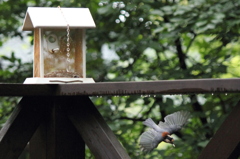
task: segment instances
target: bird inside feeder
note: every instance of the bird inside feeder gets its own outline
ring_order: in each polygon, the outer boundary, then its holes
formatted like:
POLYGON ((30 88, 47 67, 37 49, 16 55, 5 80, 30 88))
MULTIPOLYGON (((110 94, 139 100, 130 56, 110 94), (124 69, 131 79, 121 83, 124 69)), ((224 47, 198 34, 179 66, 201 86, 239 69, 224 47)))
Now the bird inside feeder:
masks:
POLYGON ((78 41, 77 37, 81 34, 81 30, 75 31, 77 30, 71 31, 73 32, 67 31, 69 30, 68 28, 66 33, 64 31, 58 30, 43 30, 43 41, 44 65, 44 77, 56 77, 77 78, 83 78, 82 65, 76 65, 82 62, 81 61, 77 55, 79 52, 78 46, 82 46, 80 38, 78 41))

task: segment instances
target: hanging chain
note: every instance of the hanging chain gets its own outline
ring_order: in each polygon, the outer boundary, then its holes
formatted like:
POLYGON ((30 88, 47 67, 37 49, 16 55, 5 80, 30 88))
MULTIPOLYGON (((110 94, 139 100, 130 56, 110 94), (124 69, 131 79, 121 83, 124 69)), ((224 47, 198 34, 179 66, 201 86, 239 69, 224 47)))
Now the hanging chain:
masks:
POLYGON ((67 61, 70 62, 70 57, 69 59, 70 55, 70 32, 69 25, 67 25, 67 50, 66 48, 67 52, 67 55, 66 53, 67 57, 67 61))
POLYGON ((66 29, 67 33, 67 42, 66 40, 67 44, 66 47, 67 45, 66 52, 67 50, 66 57, 67 55, 66 64, 67 64, 66 71, 69 72, 70 70, 70 28, 67 20, 60 6, 57 7, 59 8, 62 15, 67 25, 67 31, 66 29))

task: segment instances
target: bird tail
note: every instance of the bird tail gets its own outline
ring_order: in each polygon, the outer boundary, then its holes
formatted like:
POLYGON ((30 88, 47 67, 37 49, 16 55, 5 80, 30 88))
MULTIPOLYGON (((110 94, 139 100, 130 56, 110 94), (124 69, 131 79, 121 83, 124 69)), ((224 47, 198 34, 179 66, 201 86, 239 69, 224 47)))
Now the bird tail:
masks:
POLYGON ((159 128, 157 124, 150 118, 146 119, 143 123, 145 125, 156 130, 160 129, 159 128))
POLYGON ((140 141, 139 143, 142 151, 146 152, 150 152, 151 151, 158 146, 159 143, 162 139, 161 135, 158 134, 155 130, 151 129, 143 133, 140 137, 140 141))

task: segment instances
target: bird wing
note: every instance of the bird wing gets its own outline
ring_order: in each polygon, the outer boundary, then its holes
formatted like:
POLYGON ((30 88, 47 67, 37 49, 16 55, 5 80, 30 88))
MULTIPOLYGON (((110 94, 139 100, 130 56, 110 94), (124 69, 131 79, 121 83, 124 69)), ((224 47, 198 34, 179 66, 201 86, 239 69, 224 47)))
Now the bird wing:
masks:
POLYGON ((150 118, 146 119, 143 123, 145 125, 153 129, 158 132, 162 132, 163 130, 150 118))
POLYGON ((168 134, 171 134, 175 132, 180 130, 187 122, 187 120, 188 120, 190 116, 190 112, 184 111, 180 111, 176 112, 165 117, 164 120, 166 122, 162 122, 160 121, 158 125, 161 129, 168 130, 166 131, 170 133, 168 134))
POLYGON ((151 151, 158 146, 158 145, 164 138, 161 134, 153 129, 151 129, 143 133, 142 134, 140 137, 140 143, 139 143, 141 147, 141 150, 144 151, 149 152, 151 151))

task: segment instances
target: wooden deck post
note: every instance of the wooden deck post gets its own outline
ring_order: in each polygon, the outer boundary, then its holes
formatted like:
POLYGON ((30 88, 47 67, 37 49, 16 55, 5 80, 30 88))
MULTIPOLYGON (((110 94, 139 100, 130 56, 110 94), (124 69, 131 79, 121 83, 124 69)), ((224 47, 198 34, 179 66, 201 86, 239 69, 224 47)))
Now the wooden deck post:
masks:
POLYGON ((74 126, 67 117, 66 113, 68 109, 68 100, 64 97, 48 97, 48 105, 44 114, 43 119, 44 119, 40 126, 32 138, 30 142, 30 155, 31 159, 63 159, 67 158, 72 159, 85 159, 85 144, 81 137, 77 131, 74 126))

